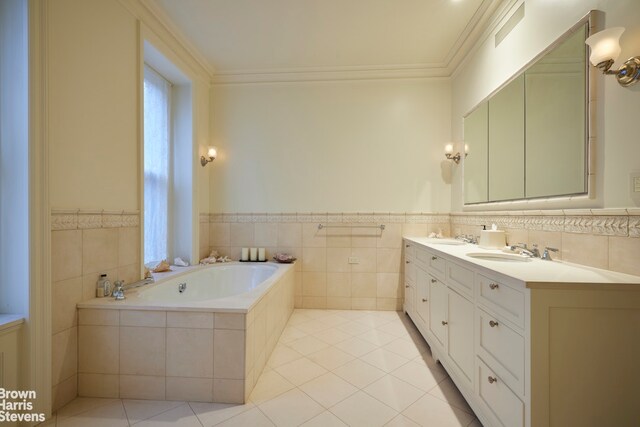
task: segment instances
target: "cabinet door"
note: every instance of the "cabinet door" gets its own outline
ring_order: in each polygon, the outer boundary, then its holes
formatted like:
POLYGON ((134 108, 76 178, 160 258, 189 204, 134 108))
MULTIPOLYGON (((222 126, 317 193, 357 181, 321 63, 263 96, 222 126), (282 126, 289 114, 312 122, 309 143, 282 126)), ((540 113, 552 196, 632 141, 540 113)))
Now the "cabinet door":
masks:
POLYGON ((464 375, 471 385, 472 382, 474 367, 474 304, 454 291, 450 290, 448 294, 448 344, 447 349, 449 357, 464 375))
POLYGON ((435 338, 434 344, 438 345, 441 351, 444 351, 447 331, 447 295, 448 291, 446 286, 437 280, 435 282, 429 281, 429 294, 430 298, 429 311, 429 329, 435 338))
POLYGON ((413 318, 415 318, 415 289, 414 285, 407 281, 405 281, 404 296, 404 310, 407 314, 413 318))
POLYGON ((417 321, 421 322, 425 329, 428 329, 429 321, 429 288, 430 280, 436 280, 426 272, 420 268, 417 269, 416 292, 417 293, 415 302, 416 306, 416 311, 418 315, 417 321))

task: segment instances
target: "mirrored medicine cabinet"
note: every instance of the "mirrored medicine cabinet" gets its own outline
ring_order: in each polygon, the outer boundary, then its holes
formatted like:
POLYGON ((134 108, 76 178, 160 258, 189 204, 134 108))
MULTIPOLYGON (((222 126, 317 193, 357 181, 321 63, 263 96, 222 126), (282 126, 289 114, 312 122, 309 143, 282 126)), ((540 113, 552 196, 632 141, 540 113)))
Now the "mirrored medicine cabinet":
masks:
POLYGON ((475 108, 464 119, 464 139, 467 149, 467 156, 464 161, 464 205, 586 194, 588 190, 588 150, 589 86, 588 49, 584 42, 589 35, 590 20, 586 18, 536 60, 475 108))

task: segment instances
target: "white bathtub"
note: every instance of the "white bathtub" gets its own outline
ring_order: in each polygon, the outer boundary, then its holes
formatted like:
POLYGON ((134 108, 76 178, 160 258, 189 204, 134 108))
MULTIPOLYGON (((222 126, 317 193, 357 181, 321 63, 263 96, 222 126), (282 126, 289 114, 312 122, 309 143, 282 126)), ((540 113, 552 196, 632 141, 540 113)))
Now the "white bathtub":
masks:
POLYGON ((116 301, 112 298, 96 298, 78 304, 78 392, 79 396, 238 403, 246 401, 278 341, 294 306, 295 274, 293 265, 266 263, 261 264, 226 263, 203 267, 184 268, 183 272, 159 280, 154 284, 125 291, 126 300, 116 301))
POLYGON ((270 263, 245 263, 233 262, 189 269, 182 273, 175 274, 159 280, 153 284, 125 291, 126 300, 116 301, 112 298, 97 298, 79 304, 78 308, 103 308, 112 309, 116 308, 145 310, 170 309, 193 311, 223 311, 246 312, 256 303, 269 287, 279 279, 293 265, 270 263), (183 284, 183 292, 178 291, 183 284))

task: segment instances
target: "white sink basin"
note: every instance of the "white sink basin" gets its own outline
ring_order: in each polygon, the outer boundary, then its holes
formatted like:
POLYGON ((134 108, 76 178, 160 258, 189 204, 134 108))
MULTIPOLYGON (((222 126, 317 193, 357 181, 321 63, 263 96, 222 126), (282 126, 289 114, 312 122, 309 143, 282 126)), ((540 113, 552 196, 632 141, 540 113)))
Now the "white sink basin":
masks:
POLYGON ((415 240, 419 240, 421 243, 432 244, 453 245, 465 245, 465 242, 459 240, 440 238, 422 238, 418 239, 415 240))
POLYGON ((466 256, 477 259, 483 260, 503 262, 531 262, 531 258, 515 254, 495 253, 487 253, 480 252, 476 253, 470 253, 466 254, 466 256))

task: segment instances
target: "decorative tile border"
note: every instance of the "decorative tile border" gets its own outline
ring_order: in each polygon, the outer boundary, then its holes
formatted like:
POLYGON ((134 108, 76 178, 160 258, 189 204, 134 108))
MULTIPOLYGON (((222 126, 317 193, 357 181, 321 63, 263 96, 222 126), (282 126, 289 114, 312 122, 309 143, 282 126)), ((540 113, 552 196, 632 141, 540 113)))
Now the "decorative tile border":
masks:
POLYGON ((51 231, 62 230, 85 229, 108 228, 137 227, 140 225, 140 216, 138 212, 116 211, 118 212, 110 211, 53 210, 51 213, 51 231))
POLYGON ((545 211, 533 211, 454 213, 450 214, 452 225, 473 226, 489 225, 495 223, 498 227, 508 229, 520 229, 550 231, 572 233, 601 235, 605 236, 640 237, 640 217, 636 209, 586 209, 587 210, 545 211))
POLYGON ((256 223, 332 223, 355 224, 380 224, 401 223, 432 224, 436 223, 445 224, 450 224, 450 215, 447 213, 375 213, 377 212, 365 213, 360 212, 352 213, 311 213, 213 213, 208 215, 210 223, 247 223, 251 222, 256 223))

